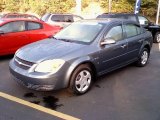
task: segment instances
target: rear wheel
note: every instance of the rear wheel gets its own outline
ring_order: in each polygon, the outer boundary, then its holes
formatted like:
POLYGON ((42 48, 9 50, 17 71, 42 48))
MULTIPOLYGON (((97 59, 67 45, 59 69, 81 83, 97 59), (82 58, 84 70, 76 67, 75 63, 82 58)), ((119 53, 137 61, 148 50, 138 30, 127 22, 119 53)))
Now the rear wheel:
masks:
POLYGON ((142 67, 144 67, 148 62, 149 54, 149 50, 146 48, 144 48, 141 53, 139 58, 137 62, 137 66, 142 67))
POLYGON ((158 32, 155 34, 154 41, 156 43, 160 43, 160 32, 158 32))
POLYGON ((70 85, 69 87, 69 91, 73 93, 74 94, 80 95, 86 93, 90 88, 92 84, 93 78, 93 74, 91 68, 90 69, 89 65, 83 64, 85 65, 81 65, 77 68, 76 69, 73 73, 71 77, 70 85))

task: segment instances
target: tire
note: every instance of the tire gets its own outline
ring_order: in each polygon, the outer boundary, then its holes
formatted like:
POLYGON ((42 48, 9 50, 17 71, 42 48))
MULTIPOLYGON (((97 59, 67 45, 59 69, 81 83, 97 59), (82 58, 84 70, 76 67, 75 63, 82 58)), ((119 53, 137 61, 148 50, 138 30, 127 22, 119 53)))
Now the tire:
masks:
POLYGON ((141 53, 137 62, 136 63, 137 66, 139 67, 143 67, 148 63, 148 59, 150 54, 148 49, 147 48, 143 48, 142 52, 141 53))
POLYGON ((69 91, 70 92, 77 95, 81 95, 85 93, 91 88, 93 80, 93 73, 89 65, 85 64, 81 64, 83 65, 78 66, 74 71, 72 75, 70 80, 69 91))
POLYGON ((157 32, 155 35, 154 39, 154 43, 160 43, 160 32, 157 32))

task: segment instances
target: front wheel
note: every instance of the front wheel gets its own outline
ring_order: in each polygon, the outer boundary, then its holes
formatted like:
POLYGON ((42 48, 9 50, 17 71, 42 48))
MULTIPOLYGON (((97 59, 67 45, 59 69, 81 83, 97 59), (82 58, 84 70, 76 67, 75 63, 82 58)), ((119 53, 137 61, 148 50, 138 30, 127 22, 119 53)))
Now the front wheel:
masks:
POLYGON ((86 93, 90 88, 92 84, 93 78, 93 74, 91 68, 90 69, 89 65, 83 64, 85 65, 81 65, 77 68, 76 69, 73 73, 71 77, 69 89, 72 93, 79 95, 86 93))
POLYGON ((142 67, 144 67, 148 62, 149 54, 149 50, 146 48, 144 48, 141 53, 139 58, 137 62, 137 66, 142 67))
POLYGON ((160 43, 160 32, 158 32, 155 34, 154 41, 156 43, 160 43))

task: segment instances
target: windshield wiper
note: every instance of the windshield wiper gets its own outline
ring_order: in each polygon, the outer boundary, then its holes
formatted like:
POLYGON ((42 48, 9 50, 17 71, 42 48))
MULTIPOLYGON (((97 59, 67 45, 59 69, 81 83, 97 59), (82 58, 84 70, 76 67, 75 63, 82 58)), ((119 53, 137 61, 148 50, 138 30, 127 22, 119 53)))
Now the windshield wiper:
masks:
POLYGON ((52 36, 49 37, 52 38, 56 40, 58 40, 56 37, 52 36))
POLYGON ((61 40, 67 42, 74 42, 71 40, 67 39, 63 39, 62 40, 61 38, 57 40, 61 40))

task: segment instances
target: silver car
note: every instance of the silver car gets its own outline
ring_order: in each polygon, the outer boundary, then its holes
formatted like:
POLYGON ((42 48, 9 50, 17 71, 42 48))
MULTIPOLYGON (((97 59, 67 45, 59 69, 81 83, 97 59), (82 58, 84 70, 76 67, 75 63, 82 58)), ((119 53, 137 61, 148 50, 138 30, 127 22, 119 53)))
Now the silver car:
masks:
POLYGON ((83 19, 83 18, 77 15, 69 14, 55 14, 47 13, 43 15, 41 19, 43 21, 51 25, 57 25, 64 28, 65 27, 72 23, 73 22, 75 22, 83 19))
POLYGON ((142 67, 146 65, 149 57, 153 39, 151 33, 145 30, 135 22, 126 20, 110 19, 104 20, 85 20, 73 23, 58 33, 52 38, 33 43, 23 47, 19 49, 16 53, 14 57, 10 62, 9 68, 11 73, 16 81, 29 88, 37 90, 46 90, 46 91, 59 89, 64 88, 69 88, 70 91, 76 94, 84 94, 91 88, 92 84, 96 77, 112 71, 119 68, 127 65, 134 62, 137 64, 135 65, 142 67))

